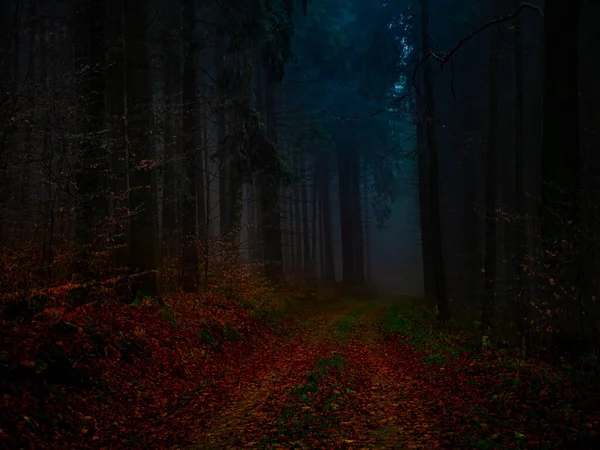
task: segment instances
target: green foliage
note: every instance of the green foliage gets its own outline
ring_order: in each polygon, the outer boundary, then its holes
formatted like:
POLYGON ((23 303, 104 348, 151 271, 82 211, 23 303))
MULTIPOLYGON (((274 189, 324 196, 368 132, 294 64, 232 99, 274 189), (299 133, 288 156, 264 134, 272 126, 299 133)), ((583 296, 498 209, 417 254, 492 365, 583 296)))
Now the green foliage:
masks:
POLYGON ((347 342, 351 337, 351 333, 356 323, 358 318, 363 314, 365 308, 360 308, 354 311, 353 311, 347 315, 337 323, 334 332, 334 336, 337 341, 343 343, 347 342))
MULTIPOLYGON (((549 416, 555 416, 554 411, 560 411, 561 418, 570 420, 574 438, 584 441, 590 438, 584 428, 576 425, 587 420, 588 427, 592 427, 588 414, 589 409, 588 400, 577 392, 597 390, 596 376, 578 369, 556 366, 536 359, 524 357, 519 348, 505 346, 505 342, 484 333, 479 323, 472 321, 466 327, 455 328, 453 333, 436 328, 434 314, 421 307, 413 305, 398 305, 389 309, 383 319, 389 332, 418 349, 420 354, 420 361, 443 374, 435 377, 436 383, 445 376, 460 380, 472 392, 479 392, 485 399, 485 404, 472 405, 465 417, 470 431, 461 436, 454 436, 458 446, 473 448, 525 448, 531 437, 527 432, 533 427, 546 427, 549 416), (490 421, 497 422, 501 419, 501 429, 512 429, 512 433, 488 432, 490 421)), ((564 438, 565 444, 572 438, 564 438)))

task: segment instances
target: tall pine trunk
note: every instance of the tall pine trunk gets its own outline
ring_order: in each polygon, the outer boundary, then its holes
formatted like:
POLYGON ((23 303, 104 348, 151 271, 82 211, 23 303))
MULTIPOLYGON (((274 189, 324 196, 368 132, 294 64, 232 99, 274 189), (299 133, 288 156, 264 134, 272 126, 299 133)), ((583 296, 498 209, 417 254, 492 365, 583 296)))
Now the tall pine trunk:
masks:
POLYGON ((356 279, 355 274, 355 237, 353 221, 356 219, 353 217, 352 180, 352 165, 350 159, 350 150, 340 143, 338 143, 337 153, 338 165, 339 188, 340 210, 340 220, 342 255, 342 280, 344 285, 351 286, 354 284, 356 279))
POLYGON ((300 195, 302 218, 302 244, 303 249, 302 272, 305 278, 309 276, 311 270, 310 259, 310 239, 309 224, 308 201, 306 181, 306 175, 307 173, 305 161, 300 161, 300 174, 301 178, 300 189, 300 195))
MULTIPOLYGON (((262 225, 265 267, 265 277, 272 282, 278 282, 282 274, 282 242, 280 208, 280 187, 279 174, 262 176, 260 189, 261 193, 262 225)), ((274 151, 276 156, 277 148, 277 128, 275 81, 273 74, 268 70, 264 70, 266 123, 267 137, 275 147, 274 151)), ((271 172, 275 171, 273 166, 271 172)))
POLYGON ((363 234, 363 213, 361 203, 361 180, 360 159, 357 152, 353 151, 351 155, 350 165, 351 175, 351 181, 350 185, 351 191, 353 236, 354 254, 354 273, 355 279, 354 284, 358 286, 363 286, 365 282, 364 239, 363 234))
MULTIPOLYGON (((496 211, 497 181, 497 153, 499 120, 498 89, 498 65, 499 61, 498 36, 497 30, 492 29, 490 39, 489 73, 488 84, 488 119, 486 163, 485 206, 486 215, 485 219, 484 296, 482 306, 482 325, 490 328, 493 324, 495 304, 495 292, 497 265, 497 241, 496 237, 497 223, 496 211)), ((494 4, 494 10, 497 10, 495 3, 496 0, 492 0, 494 4)))
POLYGON ((79 81, 80 97, 86 103, 87 122, 83 131, 88 137, 82 141, 83 149, 80 162, 81 166, 77 178, 78 194, 77 235, 81 251, 77 258, 76 274, 84 278, 92 275, 91 259, 94 252, 98 250, 97 244, 98 228, 106 212, 104 200, 100 194, 102 186, 100 166, 105 160, 100 134, 105 124, 105 92, 106 88, 105 73, 104 10, 101 0, 81 1, 78 10, 78 26, 82 27, 80 39, 76 48, 78 61, 81 67, 95 68, 83 72, 79 81))
POLYGON ((583 309, 580 296, 581 251, 575 233, 581 225, 580 205, 581 161, 579 142, 578 36, 580 1, 546 0, 544 18, 544 40, 545 44, 543 106, 542 167, 542 201, 541 208, 542 230, 542 254, 546 275, 539 282, 548 289, 550 277, 554 280, 553 289, 559 299, 559 305, 565 309, 565 317, 579 317, 583 333, 583 309), (556 217, 569 217, 569 223, 561 222, 556 217), (568 259, 577 262, 565 267, 563 262, 568 259), (565 295, 562 289, 572 292, 577 298, 565 295), (557 242, 567 242, 570 246, 557 246, 557 242))
POLYGON ((330 158, 327 153, 321 153, 319 164, 321 168, 319 181, 320 205, 320 219, 321 219, 323 247, 322 280, 327 283, 333 283, 335 280, 335 266, 333 252, 333 236, 331 216, 331 185, 330 158))
MULTIPOLYGON (((527 235, 528 221, 526 217, 525 200, 525 189, 524 185, 525 179, 524 128, 524 97, 523 44, 522 32, 523 22, 519 15, 515 18, 514 47, 515 106, 514 150, 515 154, 515 210, 517 217, 517 224, 515 244, 516 251, 515 255, 517 272, 517 292, 515 298, 515 322, 520 338, 524 340, 524 345, 529 346, 527 328, 528 330, 528 316, 527 311, 529 286, 524 271, 527 254, 527 235)), ((517 8, 520 4, 520 0, 515 0, 513 7, 517 8)))
POLYGON ((131 186, 129 197, 131 210, 134 214, 130 224, 129 266, 139 272, 132 287, 132 295, 152 295, 157 292, 156 265, 156 240, 154 234, 156 217, 155 212, 156 204, 154 196, 155 189, 154 170, 146 167, 145 162, 153 159, 148 132, 150 123, 148 103, 150 99, 147 55, 145 37, 146 29, 147 3, 142 0, 130 0, 124 3, 124 32, 127 38, 126 56, 127 60, 127 77, 126 81, 127 97, 127 138, 130 142, 129 151, 131 186))
POLYGON ((182 206, 182 229, 183 237, 182 260, 182 281, 181 286, 185 291, 192 292, 197 291, 199 280, 199 263, 198 259, 199 229, 199 223, 204 224, 204 217, 200 217, 199 211, 203 211, 203 201, 199 203, 199 192, 203 192, 203 185, 198 178, 200 158, 199 159, 200 114, 197 96, 196 69, 196 61, 198 46, 196 31, 196 13, 195 0, 183 0, 183 27, 185 43, 187 48, 184 64, 183 81, 183 127, 184 141, 183 145, 184 165, 184 186, 182 206))
POLYGON ((363 217, 364 243, 364 259, 365 281, 370 284, 371 280, 371 253, 370 220, 369 197, 369 177, 366 165, 363 169, 362 177, 363 181, 363 197, 364 213, 363 217))
MULTIPOLYGON (((427 58, 423 65, 423 80, 425 108, 426 113, 425 124, 426 140, 429 152, 428 184, 430 197, 430 208, 431 238, 435 292, 436 301, 439 322, 444 323, 450 319, 450 313, 445 272, 440 204, 439 197, 439 159, 435 124, 436 120, 436 106, 431 63, 431 58, 427 58)), ((421 42, 423 51, 430 52, 429 13, 429 0, 421 0, 422 11, 421 24, 421 42)))
MULTIPOLYGON (((429 169, 430 160, 426 137, 427 112, 424 94, 424 80, 422 72, 415 80, 416 96, 416 147, 417 157, 418 191, 421 251, 423 282, 423 292, 428 304, 432 307, 436 304, 435 287, 434 259, 432 241, 431 212, 431 199, 429 169)), ((420 42, 421 48, 419 55, 421 60, 428 57, 429 48, 423 48, 422 37, 420 27, 414 27, 415 31, 414 40, 420 42)))

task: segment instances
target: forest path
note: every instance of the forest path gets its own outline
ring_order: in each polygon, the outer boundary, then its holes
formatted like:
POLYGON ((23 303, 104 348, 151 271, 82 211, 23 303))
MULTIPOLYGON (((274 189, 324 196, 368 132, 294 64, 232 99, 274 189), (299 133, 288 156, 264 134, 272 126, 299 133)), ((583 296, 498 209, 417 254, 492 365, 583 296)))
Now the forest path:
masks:
MULTIPOLYGON (((389 300, 357 301, 350 300, 330 305, 313 317, 302 323, 288 341, 277 347, 260 353, 235 369, 240 381, 231 385, 226 405, 218 410, 198 427, 195 449, 252 448, 260 449, 309 448, 388 449, 419 448, 434 449, 440 447, 436 434, 428 425, 429 405, 435 401, 435 394, 424 389, 411 349, 386 337, 380 318, 393 303, 389 300)), ((230 380, 236 380, 237 374, 231 373, 230 380)))

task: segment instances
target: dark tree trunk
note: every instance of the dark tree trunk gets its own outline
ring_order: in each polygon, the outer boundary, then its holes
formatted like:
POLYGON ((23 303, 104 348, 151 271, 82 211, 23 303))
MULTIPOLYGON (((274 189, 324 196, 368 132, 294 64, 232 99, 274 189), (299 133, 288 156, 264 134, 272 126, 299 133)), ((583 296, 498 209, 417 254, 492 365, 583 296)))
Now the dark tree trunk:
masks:
MULTIPOLYGON (((432 307, 436 304, 434 262, 432 239, 430 178, 429 173, 430 157, 426 137, 427 110, 424 95, 424 85, 422 73, 415 79, 416 95, 416 110, 417 114, 416 129, 416 143, 418 175, 419 214, 423 281, 423 292, 428 304, 432 307)), ((415 27, 415 41, 423 39, 417 31, 421 32, 420 27, 415 27)), ((429 49, 421 48, 420 59, 425 58, 429 49)))
POLYGON ((300 174, 301 178, 300 189, 300 196, 302 216, 302 231, 303 253, 303 265, 302 270, 304 277, 309 277, 311 272, 310 255, 310 236, 309 225, 308 202, 306 179, 306 175, 307 173, 305 160, 299 164, 301 164, 300 174))
POLYGON ((322 279, 327 283, 333 283, 335 280, 335 268, 333 254, 333 236, 331 218, 331 201, 330 192, 331 188, 329 155, 322 152, 319 164, 321 167, 319 186, 320 200, 320 214, 323 231, 322 233, 323 245, 323 254, 322 279))
POLYGON ((340 211, 340 221, 342 252, 342 280, 345 286, 352 286, 355 282, 356 278, 355 273, 355 237, 353 221, 353 205, 351 180, 352 174, 352 167, 349 154, 350 150, 340 143, 338 143, 337 153, 338 165, 339 187, 340 211))
POLYGON ((84 70, 80 81, 80 97, 86 104, 86 116, 83 133, 85 137, 82 142, 81 167, 77 177, 78 193, 77 232, 80 249, 76 270, 77 275, 83 278, 92 276, 91 259, 94 252, 98 250, 97 241, 100 223, 107 213, 105 199, 102 195, 102 167, 106 161, 100 133, 105 125, 105 112, 106 108, 104 98, 106 88, 105 77, 105 51, 104 34, 105 10, 102 0, 82 0, 79 5, 77 22, 82 29, 77 50, 78 65, 82 67, 89 67, 89 70, 84 70))
MULTIPOLYGON (((280 187, 279 174, 270 176, 261 176, 261 197, 264 252, 265 266, 265 275, 271 282, 278 282, 282 274, 282 251, 280 207, 280 187)), ((266 74, 265 79, 266 116, 267 130, 267 137, 275 146, 276 153, 277 138, 276 123, 277 119, 276 114, 275 80, 271 74, 266 74)))
POLYGON ((249 262, 254 262, 259 259, 257 254, 258 244, 258 237, 256 231, 257 214, 256 213, 256 197, 255 180, 252 178, 252 182, 247 185, 247 190, 250 203, 248 206, 248 226, 249 224, 248 233, 249 257, 249 262))
POLYGON ((149 106, 150 96, 147 53, 145 40, 146 26, 146 2, 142 0, 131 0, 125 3, 125 16, 124 31, 127 37, 126 55, 127 59, 128 127, 127 131, 130 142, 131 181, 130 204, 135 214, 130 226, 129 266, 140 273, 133 285, 133 296, 139 293, 143 295, 152 295, 157 292, 155 238, 154 234, 156 217, 155 213, 154 182, 154 171, 145 167, 143 162, 153 159, 148 133, 149 121, 149 106))
POLYGON ((365 283, 364 243, 363 232, 363 218, 361 202, 361 192, 360 161, 357 153, 355 150, 351 155, 350 166, 351 178, 350 189, 351 193, 353 237, 352 240, 354 247, 354 284, 361 286, 365 283))
POLYGON ((203 192, 203 185, 198 178, 200 160, 199 155, 199 141, 200 133, 199 126, 201 117, 197 97, 196 68, 196 59, 198 47, 195 22, 196 8, 195 0, 183 0, 183 29, 185 42, 187 49, 185 55, 183 77, 183 135, 184 175, 185 179, 182 206, 182 231, 183 237, 181 281, 181 288, 189 293, 198 290, 199 276, 198 245, 200 237, 198 231, 198 223, 204 224, 204 217, 200 217, 199 211, 203 211, 203 201, 199 202, 199 192, 203 192))
POLYGON ((554 289, 566 311, 565 317, 582 317, 581 300, 579 296, 581 263, 581 250, 575 234, 581 224, 580 197, 581 160, 579 142, 578 38, 578 29, 580 0, 565 2, 561 0, 547 0, 545 5, 544 26, 545 55, 544 62, 543 126, 542 147, 542 203, 541 208, 542 230, 542 249, 546 276, 539 281, 547 290, 554 289), (572 292, 573 297, 566 299, 562 289, 572 292), (558 246, 559 242, 566 242, 571 246, 558 246), (565 267, 567 260, 576 261, 565 267), (549 278, 555 279, 551 289, 549 278))
MULTIPOLYGON (((527 312, 529 286, 524 271, 527 254, 527 233, 528 221, 526 217, 527 212, 525 208, 525 172, 524 135, 524 98, 523 43, 522 33, 523 21, 518 15, 515 20, 514 45, 515 106, 515 134, 514 138, 515 156, 515 210, 517 217, 517 224, 515 244, 516 249, 515 258, 517 273, 517 292, 515 298, 515 322, 520 338, 525 340, 525 344, 528 348, 528 316, 527 312)), ((514 8, 519 6, 521 0, 515 0, 514 8)))
POLYGON ((287 189, 287 226, 288 224, 287 238, 289 253, 289 261, 290 269, 292 274, 297 274, 298 269, 296 244, 295 237, 296 236, 295 229, 295 190, 294 187, 287 189))
POLYGON ((485 206, 486 213, 485 220, 484 295, 482 306, 482 324, 486 327, 492 327, 494 318, 496 274, 497 268, 497 241, 496 237, 497 223, 496 211, 497 195, 497 153, 499 120, 498 89, 498 65, 499 61, 498 48, 498 30, 491 30, 488 88, 488 121, 486 165, 485 206))
MULTIPOLYGON (((294 210, 293 214, 294 218, 294 228, 293 232, 294 238, 295 260, 294 258, 295 273, 298 277, 302 275, 302 226, 301 203, 301 198, 299 186, 294 186, 293 190, 294 196, 294 210)), ((295 159, 295 168, 297 172, 299 167, 298 162, 298 157, 296 154, 295 159)))
MULTIPOLYGON (((445 273, 440 205, 439 198, 439 160, 437 144, 435 123, 436 119, 436 108, 430 57, 423 63, 423 82, 426 111, 425 125, 427 142, 429 153, 429 169, 428 174, 429 178, 431 237, 436 301, 438 312, 438 320, 443 323, 447 322, 450 317, 450 313, 445 273)), ((421 34, 421 40, 424 51, 430 51, 429 15, 429 0, 421 0, 422 9, 421 34)))
MULTIPOLYGON (((544 237, 548 240, 556 237, 556 225, 550 218, 557 199, 565 196, 570 197, 579 184, 580 170, 578 104, 578 28, 580 0, 566 2, 559 0, 547 0, 545 10, 544 105, 543 152, 542 158, 543 192, 543 201, 544 237)), ((572 213, 578 208, 574 207, 572 213)))
POLYGON ((165 66, 165 95, 167 107, 164 132, 165 150, 163 169, 164 174, 162 232, 162 248, 165 255, 176 256, 179 249, 180 224, 177 203, 180 179, 177 175, 178 143, 180 116, 181 90, 181 48, 179 36, 177 31, 181 21, 181 0, 163 0, 164 4, 163 10, 168 11, 165 19, 166 25, 163 31, 163 46, 166 57, 165 66))
POLYGON ((364 255, 365 281, 371 283, 371 254, 370 231, 370 221, 369 198, 369 177, 366 165, 363 170, 362 179, 363 177, 363 189, 364 219, 363 221, 364 225, 364 255))
POLYGON ((118 224, 111 227, 109 231, 111 239, 114 243, 113 256, 113 265, 120 270, 124 269, 129 263, 129 249, 130 221, 128 213, 131 209, 130 205, 129 192, 131 185, 129 170, 130 163, 129 158, 128 127, 129 105, 126 79, 128 75, 127 60, 127 54, 128 38, 124 32, 125 14, 121 3, 109 2, 106 6, 107 19, 105 23, 105 32, 108 40, 112 45, 107 48, 106 63, 106 80, 107 86, 105 99, 107 116, 109 120, 110 139, 108 156, 110 160, 108 183, 109 209, 108 214, 112 222, 118 224))
POLYGON ((312 194, 311 201, 312 199, 311 207, 312 221, 311 225, 312 229, 311 249, 310 258, 310 274, 313 279, 317 279, 317 270, 316 266, 317 262, 317 242, 319 235, 317 227, 318 215, 318 199, 319 195, 318 186, 318 173, 319 169, 317 165, 317 157, 314 155, 313 160, 314 166, 312 182, 312 194))

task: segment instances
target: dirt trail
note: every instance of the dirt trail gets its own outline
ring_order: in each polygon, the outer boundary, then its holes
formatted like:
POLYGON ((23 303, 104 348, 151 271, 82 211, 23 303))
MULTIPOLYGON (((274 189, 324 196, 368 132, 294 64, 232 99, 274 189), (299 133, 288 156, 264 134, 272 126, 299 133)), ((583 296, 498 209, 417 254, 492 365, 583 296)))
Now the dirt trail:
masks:
POLYGON ((290 341, 278 348, 264 351, 235 369, 244 379, 229 396, 226 406, 220 409, 198 427, 194 449, 249 448, 347 448, 351 449, 382 448, 396 449, 409 448, 437 449, 440 445, 434 433, 427 425, 427 404, 420 391, 421 385, 410 370, 403 369, 406 358, 414 358, 404 347, 385 338, 380 320, 381 316, 392 303, 384 300, 367 302, 352 301, 331 305, 323 312, 300 325, 290 341))

